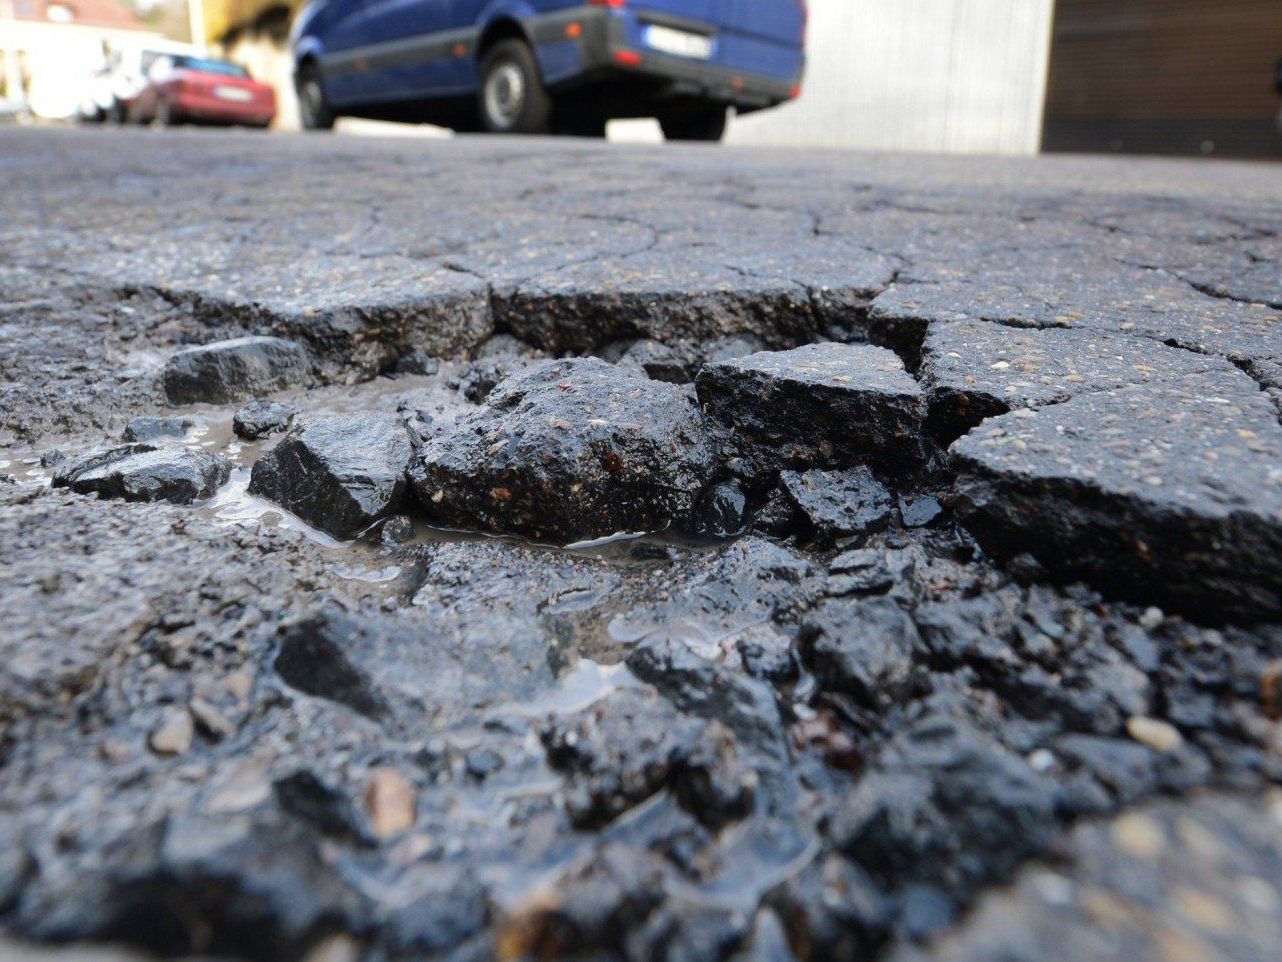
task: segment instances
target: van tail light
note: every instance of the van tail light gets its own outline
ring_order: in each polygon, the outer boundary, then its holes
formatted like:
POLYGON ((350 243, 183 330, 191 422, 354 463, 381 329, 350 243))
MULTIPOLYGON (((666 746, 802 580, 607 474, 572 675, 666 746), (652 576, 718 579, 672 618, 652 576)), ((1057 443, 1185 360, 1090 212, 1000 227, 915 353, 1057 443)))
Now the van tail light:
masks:
POLYGON ((627 0, 588 0, 590 6, 600 6, 615 9, 625 8, 627 0))

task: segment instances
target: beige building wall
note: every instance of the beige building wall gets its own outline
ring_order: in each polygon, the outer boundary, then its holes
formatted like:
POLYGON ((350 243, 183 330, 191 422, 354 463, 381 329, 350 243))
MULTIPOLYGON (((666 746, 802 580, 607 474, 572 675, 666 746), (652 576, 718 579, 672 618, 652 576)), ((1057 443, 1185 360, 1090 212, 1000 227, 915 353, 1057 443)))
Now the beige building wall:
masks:
POLYGON ((809 65, 802 99, 777 109, 737 119, 730 130, 730 143, 952 153, 1033 154, 1040 146, 1054 0, 810 0, 809 65))

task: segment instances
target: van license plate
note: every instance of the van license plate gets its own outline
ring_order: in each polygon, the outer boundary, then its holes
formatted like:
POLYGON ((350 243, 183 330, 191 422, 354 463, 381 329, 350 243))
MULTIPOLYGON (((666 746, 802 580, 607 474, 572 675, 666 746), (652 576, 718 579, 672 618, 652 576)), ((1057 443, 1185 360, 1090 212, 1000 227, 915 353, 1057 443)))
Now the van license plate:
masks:
POLYGON ((699 34, 654 24, 645 26, 644 41, 647 46, 657 51, 683 57, 706 60, 711 58, 713 46, 712 38, 699 34))

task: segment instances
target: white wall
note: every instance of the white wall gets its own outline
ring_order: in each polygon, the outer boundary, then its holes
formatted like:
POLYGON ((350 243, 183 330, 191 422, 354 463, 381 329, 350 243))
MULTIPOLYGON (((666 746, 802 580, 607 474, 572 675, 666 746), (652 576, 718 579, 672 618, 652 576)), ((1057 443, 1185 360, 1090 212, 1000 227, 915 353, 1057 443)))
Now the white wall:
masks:
POLYGON ((1054 0, 810 0, 809 63, 802 99, 783 107, 736 119, 729 140, 737 143, 925 152, 1030 154, 1039 151, 1054 0))

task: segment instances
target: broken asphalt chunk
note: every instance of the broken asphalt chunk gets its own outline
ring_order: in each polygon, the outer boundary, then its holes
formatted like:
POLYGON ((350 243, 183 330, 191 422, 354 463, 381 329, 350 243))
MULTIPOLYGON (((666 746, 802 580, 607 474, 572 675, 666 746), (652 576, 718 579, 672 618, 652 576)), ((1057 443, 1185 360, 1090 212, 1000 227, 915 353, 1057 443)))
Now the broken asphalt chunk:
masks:
POLYGON ((1082 396, 1039 412, 1022 411, 991 419, 951 446, 961 518, 987 549, 1003 558, 1027 552, 1058 577, 1085 580, 1111 593, 1212 620, 1276 617, 1282 610, 1282 434, 1270 401, 1247 376, 1233 372, 1192 374, 1147 385, 1082 396))
POLYGON ((914 622, 896 602, 887 597, 859 601, 829 600, 823 603, 802 622, 799 645, 807 662, 825 688, 851 695, 868 705, 887 705, 895 703, 908 693, 912 679, 914 650, 921 644, 914 622))
POLYGON ((764 352, 704 365, 696 381, 699 399, 708 415, 731 433, 730 445, 758 472, 780 467, 824 467, 874 462, 896 471, 908 470, 922 461, 920 439, 923 405, 920 389, 893 351, 869 345, 821 343, 780 352, 764 352))
POLYGON ((500 382, 481 409, 462 418, 452 430, 426 441, 409 472, 416 495, 431 518, 443 525, 520 534, 564 543, 622 532, 660 529, 675 521, 684 525, 712 467, 712 451, 691 389, 639 377, 594 358, 541 362, 500 382))
POLYGON ((867 468, 862 466, 845 471, 782 472, 780 478, 781 488, 807 522, 816 539, 826 543, 845 536, 863 536, 883 530, 888 527, 895 514, 895 499, 867 468))
POLYGON ((296 409, 291 405, 259 399, 254 401, 237 411, 233 417, 233 431, 239 437, 245 440, 258 440, 275 433, 287 430, 295 417, 296 409))
POLYGON ((63 462, 58 468, 52 482, 55 487, 67 487, 79 494, 97 493, 102 497, 146 502, 165 501, 181 504, 188 504, 211 497, 230 475, 230 463, 220 454, 179 447, 160 447, 135 442, 63 462))
POLYGON ((339 539, 350 539, 381 518, 396 512, 406 491, 405 471, 413 451, 408 431, 396 415, 337 416, 313 419, 298 425, 253 466, 249 492, 277 503, 305 521, 339 539))
POLYGON ((250 336, 221 341, 181 350, 168 360, 161 375, 166 397, 171 404, 230 403, 258 394, 265 394, 308 383, 312 376, 312 362, 306 349, 294 342, 270 336, 250 336))
POLYGON ((1152 338, 1077 328, 1018 329, 984 321, 947 321, 932 325, 923 345, 921 373, 928 396, 930 430, 948 442, 988 418, 1019 408, 1035 408, 1063 402, 1075 396, 1199 372, 1229 369, 1227 361, 1168 346, 1152 338))

